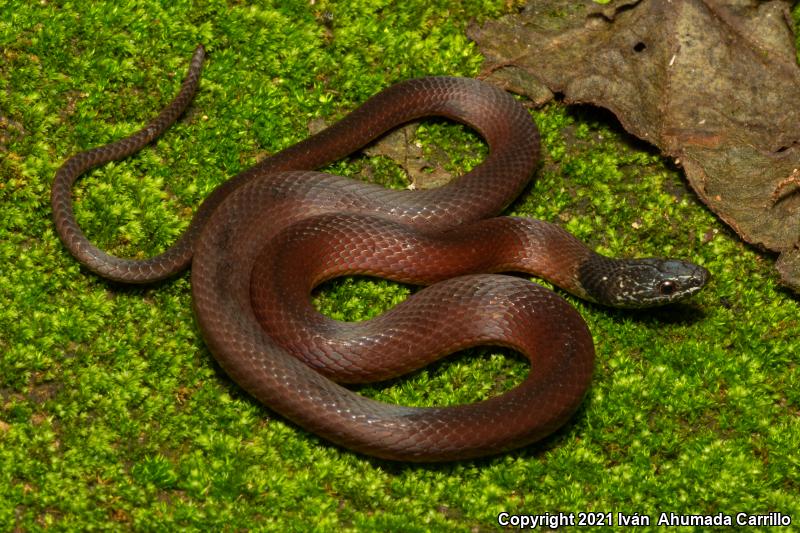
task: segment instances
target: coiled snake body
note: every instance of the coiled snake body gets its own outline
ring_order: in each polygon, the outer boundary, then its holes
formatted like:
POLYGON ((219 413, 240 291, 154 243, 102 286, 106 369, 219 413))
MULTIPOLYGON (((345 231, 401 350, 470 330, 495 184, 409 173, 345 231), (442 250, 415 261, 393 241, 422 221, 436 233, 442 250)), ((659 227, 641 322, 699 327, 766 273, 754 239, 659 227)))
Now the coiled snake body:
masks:
POLYGON ((121 282, 146 283, 169 277, 191 264, 194 309, 207 346, 232 379, 262 403, 303 427, 345 447, 382 458, 413 461, 436 461, 483 456, 531 443, 558 429, 578 407, 591 380, 594 352, 591 336, 581 317, 558 295, 526 280, 492 273, 514 271, 538 275, 583 298, 609 305, 636 307, 671 302, 696 292, 708 279, 705 269, 682 261, 657 259, 619 260, 599 256, 556 225, 536 220, 494 216, 507 206, 530 180, 539 156, 539 134, 528 113, 507 94, 475 79, 423 78, 398 84, 375 96, 334 126, 271 157, 223 184, 202 204, 182 238, 165 253, 142 261, 112 257, 90 243, 75 221, 70 190, 75 180, 89 168, 131 155, 159 136, 183 112, 196 91, 204 52, 199 46, 178 96, 150 125, 126 139, 74 155, 58 170, 51 193, 55 225, 64 244, 78 260, 99 275, 121 282), (446 116, 477 130, 489 145, 489 157, 451 184, 425 191, 393 191, 312 170, 348 155, 399 124, 428 115, 446 116), (499 345, 514 348, 532 359, 532 369, 525 381, 505 394, 472 404, 441 408, 413 408, 386 404, 362 397, 339 384, 387 379, 420 367, 448 353, 476 345, 499 345), (319 314, 310 304, 309 292, 322 281, 346 274, 368 274, 416 284, 433 284, 374 320, 343 324, 319 314))

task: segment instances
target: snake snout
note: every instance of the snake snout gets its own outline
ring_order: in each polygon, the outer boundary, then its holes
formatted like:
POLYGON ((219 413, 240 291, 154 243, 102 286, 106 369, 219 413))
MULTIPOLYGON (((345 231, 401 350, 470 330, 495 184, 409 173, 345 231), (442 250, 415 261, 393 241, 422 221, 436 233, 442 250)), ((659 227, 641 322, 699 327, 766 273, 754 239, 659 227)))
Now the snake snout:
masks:
POLYGON ((705 285, 711 275, 707 270, 699 265, 678 259, 654 259, 653 261, 666 280, 675 280, 687 290, 697 291, 705 285))

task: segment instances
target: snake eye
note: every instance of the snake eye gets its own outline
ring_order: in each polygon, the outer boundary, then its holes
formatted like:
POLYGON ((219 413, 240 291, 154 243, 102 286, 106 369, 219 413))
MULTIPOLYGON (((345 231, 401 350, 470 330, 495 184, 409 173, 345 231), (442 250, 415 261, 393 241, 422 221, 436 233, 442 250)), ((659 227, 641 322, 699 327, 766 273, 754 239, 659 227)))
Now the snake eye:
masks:
POLYGON ((667 280, 660 283, 658 287, 658 290, 661 295, 667 296, 671 295, 676 291, 677 287, 676 283, 671 280, 667 280))

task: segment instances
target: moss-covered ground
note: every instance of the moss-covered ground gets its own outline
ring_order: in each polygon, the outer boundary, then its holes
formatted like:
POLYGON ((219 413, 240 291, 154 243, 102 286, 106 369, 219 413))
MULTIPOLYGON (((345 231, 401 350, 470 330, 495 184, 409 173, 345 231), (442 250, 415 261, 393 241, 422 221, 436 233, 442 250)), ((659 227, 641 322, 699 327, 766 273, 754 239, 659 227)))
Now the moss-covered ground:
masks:
MULTIPOLYGON (((496 529, 498 513, 637 512, 656 519, 661 512, 716 514, 783 512, 800 525, 800 308, 797 297, 778 286, 770 257, 747 246, 698 202, 676 167, 624 133, 608 113, 553 104, 532 113, 543 133, 546 160, 536 182, 508 211, 556 221, 605 254, 672 255, 693 259, 713 272, 712 283, 688 305, 648 312, 611 311, 567 297, 587 320, 597 347, 596 374, 583 406, 566 427, 544 442, 488 459, 433 466, 412 466, 374 460, 334 447, 278 417, 242 393, 216 366, 193 321, 188 274, 153 287, 127 288, 109 284, 80 267, 57 240, 50 217, 49 188, 56 169, 72 153, 125 136, 140 127, 175 94, 194 46, 202 41, 210 51, 200 91, 189 113, 156 144, 130 159, 88 173, 75 188, 78 218, 92 240, 116 254, 144 257, 165 249, 185 227, 195 206, 217 185, 265 156, 306 137, 312 119, 334 120, 380 89, 400 80, 427 74, 477 75, 482 60, 463 34, 468 21, 495 17, 515 7, 510 0, 300 1, 281 2, 158 1, 74 2, 0 0, 0 531, 78 530, 201 531, 283 530, 480 531, 496 529)), ((481 398, 520 379, 528 367, 514 354, 488 349, 458 355, 404 380, 362 390, 367 395, 415 405, 449 404, 481 398)), ((410 288, 382 281, 348 279, 327 284, 316 297, 321 310, 339 319, 362 319, 403 299, 410 288)), ((431 121, 420 135, 425 146, 439 145, 452 154, 454 171, 469 169, 486 151, 477 136, 458 127, 431 121)), ((402 186, 396 165, 357 156, 331 170, 355 176, 365 164, 392 186, 402 186)))

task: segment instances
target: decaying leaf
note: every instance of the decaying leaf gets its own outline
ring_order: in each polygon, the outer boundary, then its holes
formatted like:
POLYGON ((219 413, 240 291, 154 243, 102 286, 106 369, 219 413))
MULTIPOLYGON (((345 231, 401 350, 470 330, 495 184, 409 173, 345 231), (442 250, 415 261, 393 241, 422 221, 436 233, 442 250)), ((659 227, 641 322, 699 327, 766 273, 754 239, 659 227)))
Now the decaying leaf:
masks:
POLYGON ((800 289, 800 79, 789 10, 791 2, 784 0, 618 0, 602 6, 589 0, 533 0, 521 13, 469 30, 486 58, 486 76, 509 89, 529 95, 536 102, 544 101, 543 87, 562 95, 567 103, 590 103, 610 109, 629 132, 652 143, 682 164, 690 184, 704 202, 745 240, 764 249, 782 252, 778 267, 785 284, 800 289))
MULTIPOLYGON (((453 179, 453 175, 444 168, 450 158, 444 150, 434 148, 432 153, 426 153, 416 139, 416 132, 419 126, 419 122, 412 122, 383 136, 363 149, 363 153, 370 156, 384 156, 390 158, 402 167, 410 181, 409 188, 418 189, 425 189, 434 188, 445 184, 453 179)), ((309 124, 309 133, 314 134, 326 128, 329 124, 323 120, 316 120, 309 124)))

